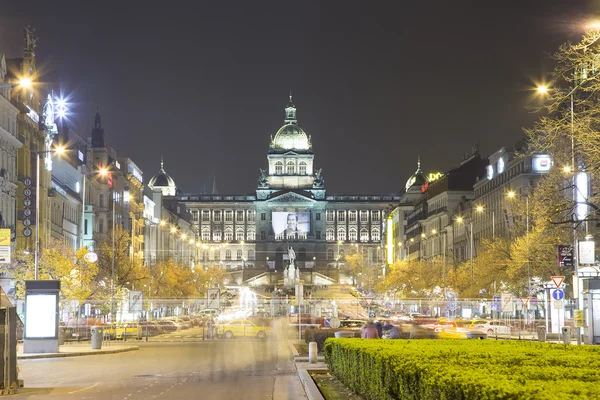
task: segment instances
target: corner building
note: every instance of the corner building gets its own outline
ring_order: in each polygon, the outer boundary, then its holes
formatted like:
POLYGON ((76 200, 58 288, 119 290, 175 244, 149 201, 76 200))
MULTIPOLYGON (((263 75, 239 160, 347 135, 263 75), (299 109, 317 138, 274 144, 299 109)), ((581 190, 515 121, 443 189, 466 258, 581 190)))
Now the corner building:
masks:
POLYGON ((191 213, 202 243, 199 264, 203 266, 216 265, 232 271, 233 283, 256 285, 281 285, 283 278, 282 272, 288 263, 288 248, 292 247, 296 254, 296 265, 299 269, 300 280, 307 285, 321 285, 352 282, 345 264, 345 255, 360 254, 364 268, 381 268, 383 274, 385 255, 383 243, 383 221, 386 215, 400 199, 399 195, 389 194, 357 195, 336 195, 327 193, 321 169, 315 168, 311 137, 298 125, 296 108, 291 99, 285 108, 284 124, 272 138, 267 154, 267 169, 261 169, 256 192, 251 194, 228 195, 180 194, 171 198, 185 204, 191 213))

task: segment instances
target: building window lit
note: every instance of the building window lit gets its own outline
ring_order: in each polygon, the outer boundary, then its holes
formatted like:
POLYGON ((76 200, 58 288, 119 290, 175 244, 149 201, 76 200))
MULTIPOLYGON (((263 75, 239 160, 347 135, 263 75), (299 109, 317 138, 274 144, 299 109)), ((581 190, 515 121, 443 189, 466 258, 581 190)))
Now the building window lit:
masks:
POLYGON ((250 241, 255 241, 256 239, 255 235, 256 237, 255 231, 254 229, 249 229, 247 235, 247 240, 250 241))
POLYGON ((299 164, 298 170, 300 175, 306 175, 307 171, 307 167, 305 162, 303 161, 302 160, 299 164))
POLYGON ((327 229, 326 234, 326 240, 329 241, 334 241, 335 239, 335 233, 333 229, 327 229))
POLYGON ((233 211, 231 210, 226 210, 225 213, 225 222, 233 222, 233 211))
POLYGON ((329 222, 334 222, 334 211, 332 210, 327 210, 326 213, 326 221, 329 222))
POLYGON ((283 173, 283 163, 279 161, 278 160, 275 164, 275 174, 278 175, 282 175, 283 173))
POLYGON ((249 211, 248 212, 248 221, 250 222, 254 222, 255 220, 255 211, 251 210, 249 211))
POLYGON ((361 210, 360 213, 360 222, 363 223, 368 223, 368 214, 369 214, 367 210, 361 210))
POLYGON ((349 222, 357 222, 357 211, 349 211, 348 214, 349 222))
POLYGON ((244 240, 244 230, 242 228, 238 228, 236 231, 236 239, 237 241, 241 241, 244 240))
POLYGON ((232 241, 233 239, 233 233, 232 229, 226 229, 224 235, 224 240, 227 241, 232 241))
POLYGON ((352 241, 356 241, 357 239, 357 230, 354 228, 350 228, 349 231, 349 240, 352 241))
POLYGON ((201 236, 203 241, 205 242, 210 241, 210 230, 208 229, 203 229, 202 232, 201 236))
POLYGON ((375 222, 380 220, 380 212, 378 211, 372 211, 371 218, 371 220, 375 222))
POLYGON ((213 221, 216 222, 221 222, 221 211, 219 210, 215 210, 213 213, 213 221))
POLYGON ((345 222, 346 218, 345 217, 345 211, 341 210, 340 209, 337 213, 337 218, 338 222, 345 222))
POLYGON ((236 253, 236 257, 239 261, 240 260, 243 258, 243 251, 240 249, 238 249, 236 253))
POLYGON ((221 231, 215 230, 217 231, 213 232, 213 240, 219 242, 217 241, 221 241, 221 231))
POLYGON ((294 175, 295 173, 295 165, 293 161, 288 161, 286 167, 286 174, 289 175, 294 175))
POLYGON ((236 222, 240 223, 244 221, 244 211, 242 210, 237 210, 236 213, 236 222))
POLYGON ((372 241, 380 241, 380 232, 378 228, 373 228, 371 232, 372 241))
POLYGON ((346 232, 345 228, 339 228, 337 232, 338 233, 337 238, 338 240, 345 241, 346 239, 346 232))
POLYGON ((367 229, 363 228, 360 232, 360 241, 363 242, 367 242, 369 239, 369 234, 367 229))
POLYGON ((248 253, 248 260, 253 261, 255 260, 255 251, 253 250, 249 250, 248 253))
POLYGON ((210 210, 202 210, 202 222, 210 222, 210 210))

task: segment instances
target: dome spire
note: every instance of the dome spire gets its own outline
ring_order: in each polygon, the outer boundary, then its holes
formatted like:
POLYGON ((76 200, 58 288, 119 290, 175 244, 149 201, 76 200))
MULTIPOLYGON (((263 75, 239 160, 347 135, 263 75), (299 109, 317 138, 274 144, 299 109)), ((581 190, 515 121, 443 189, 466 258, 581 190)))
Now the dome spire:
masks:
POLYGON ((420 154, 418 154, 418 164, 417 162, 418 167, 417 170, 418 170, 422 169, 419 167, 421 167, 420 154))
POLYGON ((292 92, 290 89, 289 100, 289 101, 285 109, 285 118, 284 123, 287 124, 297 124, 296 112, 296 108, 292 100, 292 92))
POLYGON ((160 171, 163 172, 164 172, 164 165, 163 154, 161 153, 160 171))

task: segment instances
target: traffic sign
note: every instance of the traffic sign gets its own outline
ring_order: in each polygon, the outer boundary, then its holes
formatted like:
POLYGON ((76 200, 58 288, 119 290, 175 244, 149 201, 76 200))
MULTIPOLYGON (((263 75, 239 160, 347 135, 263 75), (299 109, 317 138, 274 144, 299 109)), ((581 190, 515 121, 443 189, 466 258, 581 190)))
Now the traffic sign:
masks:
POLYGON ((374 311, 369 311, 369 318, 376 318, 376 312, 374 311))
POLYGON ((524 297, 520 298, 520 300, 523 306, 526 307, 528 306, 529 298, 527 297, 524 297))
POLYGON ((529 305, 533 307, 537 305, 538 301, 536 297, 531 297, 529 300, 529 305))
POLYGON ((565 276, 551 276, 552 280, 557 288, 557 289, 560 288, 561 285, 565 278, 565 276))
POLYGON ((334 317, 332 317, 329 322, 329 326, 332 328, 336 329, 340 327, 341 324, 339 319, 334 317))
POLYGON ((564 299, 564 291, 559 289, 555 289, 552 293, 552 295, 553 299, 559 301, 564 299))
POLYGON ((143 311, 143 295, 142 291, 130 291, 129 294, 129 310, 130 312, 139 311, 143 311))
POLYGON ((368 307, 370 307, 374 299, 373 297, 367 297, 364 299, 368 307))
POLYGON ((557 310, 562 310, 563 308, 563 301, 554 301, 554 309, 557 310))

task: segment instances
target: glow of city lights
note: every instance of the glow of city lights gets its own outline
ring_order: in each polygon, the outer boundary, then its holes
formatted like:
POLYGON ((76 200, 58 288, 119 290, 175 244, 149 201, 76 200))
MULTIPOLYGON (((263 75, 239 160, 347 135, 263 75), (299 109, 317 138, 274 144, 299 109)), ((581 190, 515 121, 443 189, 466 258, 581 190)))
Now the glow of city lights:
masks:
POLYGON ((459 216, 456 218, 456 222, 461 223, 463 222, 463 217, 459 216))
POLYGON ((184 232, 181 236, 182 239, 186 239, 187 236, 184 232))
POLYGON ((171 233, 175 233, 177 230, 177 228, 175 227, 173 227, 170 229, 171 233))
POLYGON ((103 167, 99 169, 99 175, 102 176, 106 176, 108 174, 108 170, 104 167, 103 167))
POLYGON ((511 191, 507 192, 507 197, 512 198, 513 198, 517 195, 516 194, 514 191, 511 191))
POLYGON ((568 173, 572 172, 571 171, 571 167, 567 165, 566 164, 563 168, 563 172, 568 173))
POLYGON ((436 229, 432 229, 431 233, 435 235, 437 232, 437 230, 436 229))
POLYGON ((426 236, 425 233, 422 233, 421 236, 423 238, 427 237, 426 236))
POLYGON ((484 207, 480 205, 481 206, 477 206, 476 209, 478 212, 482 212, 484 211, 484 207))
POLYGON ((546 94, 548 91, 548 87, 545 85, 541 85, 536 88, 536 89, 538 93, 542 94, 546 94))
POLYGON ((32 82, 31 79, 27 78, 22 78, 19 83, 20 86, 24 88, 28 88, 32 86, 32 82))
POLYGON ((66 150, 64 146, 56 146, 54 150, 55 154, 59 155, 59 156, 64 154, 66 150))
POLYGON ((159 222, 160 227, 161 226, 165 226, 166 225, 166 221, 162 220, 159 222))

